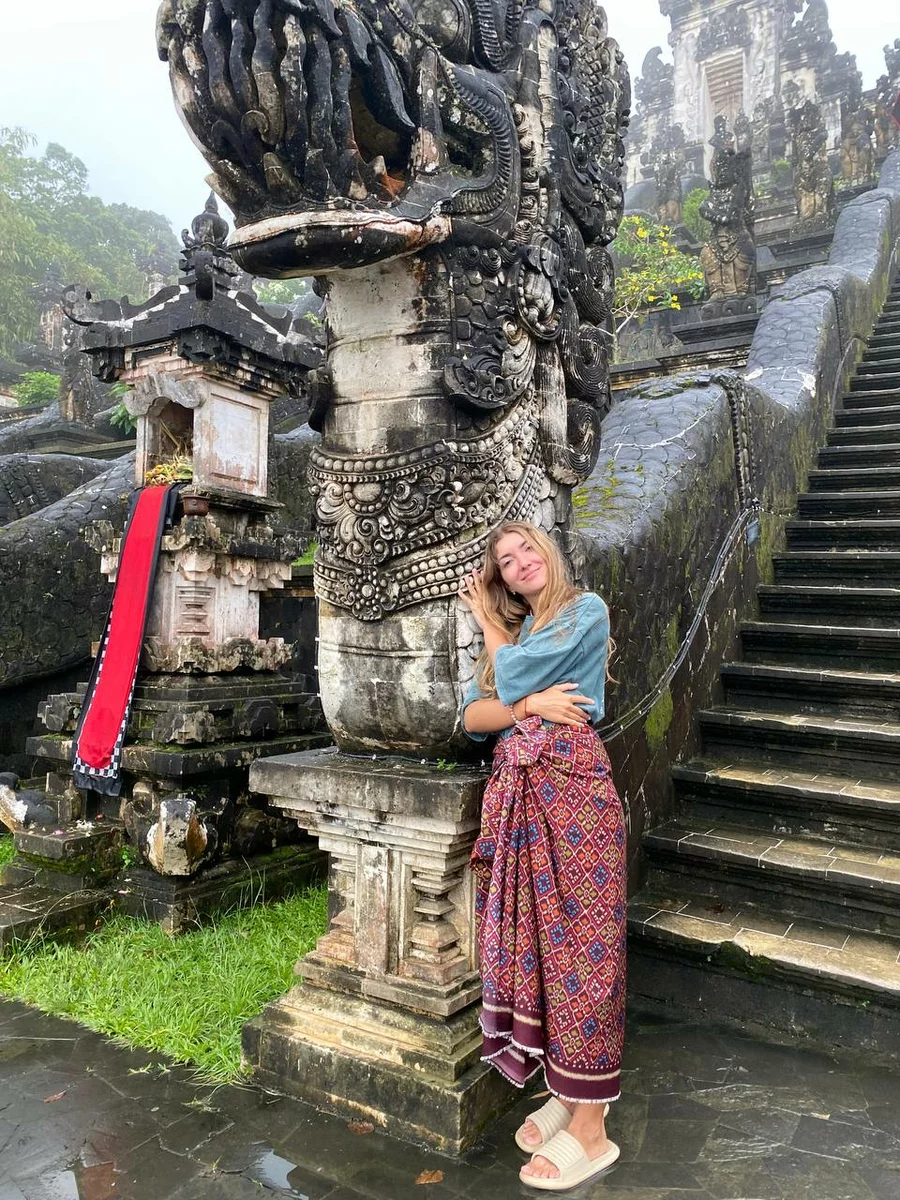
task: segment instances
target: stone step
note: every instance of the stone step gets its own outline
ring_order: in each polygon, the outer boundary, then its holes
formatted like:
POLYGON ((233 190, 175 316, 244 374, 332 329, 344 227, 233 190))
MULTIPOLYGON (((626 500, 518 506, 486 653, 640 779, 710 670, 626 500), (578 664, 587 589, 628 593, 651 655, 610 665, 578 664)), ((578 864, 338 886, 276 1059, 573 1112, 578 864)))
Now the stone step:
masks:
POLYGON ((671 877, 668 887, 656 883, 634 898, 629 907, 629 995, 642 1002, 690 1014, 693 1020, 727 1021, 742 1031, 757 1030, 764 1036, 786 1037, 855 1055, 870 1052, 893 1061, 900 1060, 900 940, 896 936, 849 931, 838 921, 786 920, 770 902, 757 903, 745 897, 732 905, 694 890, 690 879, 671 877))
POLYGON ((900 334, 889 334, 882 337, 874 336, 870 341, 860 362, 866 363, 884 361, 893 358, 900 358, 900 334))
POLYGON ((856 369, 856 377, 868 375, 889 373, 900 377, 900 356, 893 358, 876 358, 868 360, 864 354, 856 369))
POLYGON ((779 834, 818 839, 832 843, 836 840, 900 854, 900 786, 883 782, 866 784, 852 776, 829 775, 777 767, 759 767, 752 764, 726 764, 700 759, 672 767, 676 794, 691 816, 711 827, 726 822, 779 834))
POLYGON ((809 472, 808 483, 811 492, 866 491, 876 489, 900 489, 900 463, 896 466, 878 466, 823 469, 814 469, 809 472))
POLYGON ((791 551, 773 556, 774 579, 777 583, 794 584, 802 582, 823 585, 840 583, 900 586, 900 551, 856 550, 810 550, 806 551, 791 551))
POLYGON ((110 903, 110 893, 100 890, 82 890, 64 894, 52 889, 33 884, 0 886, 0 951, 5 951, 17 944, 36 937, 60 940, 78 936, 92 929, 110 903))
POLYGON ((864 390, 844 393, 840 405, 840 411, 856 408, 872 408, 897 405, 900 401, 900 389, 894 390, 886 389, 884 390, 864 390))
POLYGON ((788 521, 785 528, 788 547, 792 549, 858 548, 891 550, 900 547, 900 520, 882 519, 835 519, 802 520, 798 519, 788 521))
POLYGON ((815 764, 824 772, 856 775, 859 779, 900 780, 900 721, 874 718, 805 714, 790 711, 766 712, 722 708, 699 713, 699 723, 705 757, 719 759, 725 763, 753 763, 757 766, 815 764))
POLYGON ((124 829, 120 822, 108 820, 92 822, 83 821, 56 829, 31 829, 16 831, 13 835, 16 855, 4 872, 3 881, 23 880, 22 872, 31 871, 33 882, 42 887, 66 893, 92 889, 109 881, 122 869, 122 848, 124 844, 124 829))
POLYGON ((802 714, 841 715, 900 722, 900 673, 854 671, 803 666, 799 664, 755 663, 725 663, 719 672, 728 706, 744 710, 787 712, 802 714))
POLYGON ((759 613, 763 619, 797 621, 809 620, 819 625, 828 624, 879 627, 887 625, 900 627, 900 589, 888 587, 837 585, 776 584, 758 586, 759 613))
POLYGON ((865 469, 869 467, 900 465, 900 446, 828 446, 820 448, 818 455, 818 465, 820 469, 843 468, 847 469, 855 467, 865 469))
POLYGON ((895 370, 883 375, 875 373, 858 371, 850 381, 849 390, 853 392, 872 390, 882 391, 887 390, 897 391, 900 386, 900 377, 895 370))
POLYGON ((872 488, 865 490, 850 490, 830 492, 816 491, 801 494, 798 499, 798 513, 801 518, 813 519, 824 517, 850 518, 859 517, 880 517, 900 515, 900 489, 882 488, 872 488))
POLYGON ((836 411, 835 416, 835 428, 859 427, 870 427, 880 425, 900 425, 900 406, 895 395, 889 394, 890 399, 895 402, 877 405, 870 407, 859 407, 855 406, 836 411))
POLYGON ((826 445, 831 446, 851 445, 856 446, 892 445, 900 447, 900 423, 890 423, 883 425, 875 425, 869 424, 850 427, 835 427, 826 433, 826 445))
POLYGON ((843 669, 859 671, 890 671, 895 664, 900 664, 900 629, 822 626, 806 622, 745 622, 740 630, 745 661, 819 666, 829 669, 843 669))
POLYGON ((772 908, 785 923, 798 919, 837 923, 843 931, 842 941, 852 930, 900 937, 900 854, 830 841, 766 832, 754 827, 725 822, 709 825, 701 814, 696 818, 686 816, 653 829, 644 838, 650 864, 649 886, 657 888, 662 880, 667 888, 683 887, 687 875, 691 891, 709 894, 725 905, 762 904, 772 908))

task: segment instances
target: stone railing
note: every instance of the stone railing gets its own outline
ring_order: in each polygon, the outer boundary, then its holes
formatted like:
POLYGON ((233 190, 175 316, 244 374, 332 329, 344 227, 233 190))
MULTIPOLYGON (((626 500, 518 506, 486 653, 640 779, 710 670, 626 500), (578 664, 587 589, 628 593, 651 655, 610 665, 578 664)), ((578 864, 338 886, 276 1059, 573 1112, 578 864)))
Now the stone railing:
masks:
POLYGON ((879 187, 848 204, 838 218, 828 263, 796 275, 775 293, 759 318, 745 373, 713 372, 651 380, 628 392, 605 420, 599 467, 574 499, 586 557, 585 581, 609 600, 615 646, 604 731, 619 787, 628 805, 632 880, 639 874, 641 834, 672 814, 671 764, 696 750, 695 714, 715 699, 719 664, 738 651, 739 624, 754 613, 756 585, 769 577, 772 552, 781 546, 785 519, 790 516, 841 395, 884 301, 897 262, 900 233, 900 152, 894 152, 883 165, 879 187))

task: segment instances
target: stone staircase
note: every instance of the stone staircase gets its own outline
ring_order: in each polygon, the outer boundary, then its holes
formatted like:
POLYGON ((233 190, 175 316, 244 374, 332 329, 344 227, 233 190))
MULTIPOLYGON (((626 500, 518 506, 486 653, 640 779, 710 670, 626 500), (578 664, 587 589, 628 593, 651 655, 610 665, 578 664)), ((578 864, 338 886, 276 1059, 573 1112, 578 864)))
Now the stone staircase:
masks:
POLYGON ((742 626, 743 660, 721 668, 724 704, 699 716, 703 758, 677 765, 673 772, 680 817, 646 835, 649 878, 629 909, 632 995, 687 1006, 716 1018, 900 1058, 900 284, 895 284, 839 410, 787 533, 787 550, 773 557, 774 583, 758 587, 759 618, 742 626))

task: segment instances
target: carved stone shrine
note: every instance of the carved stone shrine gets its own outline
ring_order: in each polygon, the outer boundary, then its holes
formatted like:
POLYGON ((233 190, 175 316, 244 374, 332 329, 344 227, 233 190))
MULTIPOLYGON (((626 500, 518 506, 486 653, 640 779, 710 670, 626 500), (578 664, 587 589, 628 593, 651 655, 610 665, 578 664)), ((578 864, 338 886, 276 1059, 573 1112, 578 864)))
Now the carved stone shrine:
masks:
MULTIPOLYGON (((184 238, 182 277, 141 304, 91 300, 81 289, 68 289, 65 302, 69 317, 83 327, 83 344, 100 379, 130 384, 124 403, 138 423, 134 486, 183 480, 178 518, 163 537, 131 715, 122 754, 122 791, 118 803, 104 796, 105 819, 120 825, 138 860, 119 892, 124 910, 151 915, 176 930, 227 898, 233 903, 254 872, 258 880, 268 872, 270 890, 319 870, 319 853, 311 842, 299 842, 295 825, 247 800, 247 767, 258 756, 327 743, 318 701, 303 682, 277 673, 291 653, 281 638, 259 638, 259 597, 289 580, 297 546, 272 526, 280 505, 268 497, 269 406, 313 367, 319 354, 295 329, 292 313, 266 309, 234 286, 237 271, 224 245, 228 228, 212 198, 184 238)), ((51 696, 39 709, 47 733, 31 740, 28 750, 66 775, 83 692, 51 696)), ((107 521, 89 532, 105 575, 116 580, 122 539, 107 521)), ((89 791, 87 802, 68 784, 74 817, 91 814, 100 804, 89 791)))

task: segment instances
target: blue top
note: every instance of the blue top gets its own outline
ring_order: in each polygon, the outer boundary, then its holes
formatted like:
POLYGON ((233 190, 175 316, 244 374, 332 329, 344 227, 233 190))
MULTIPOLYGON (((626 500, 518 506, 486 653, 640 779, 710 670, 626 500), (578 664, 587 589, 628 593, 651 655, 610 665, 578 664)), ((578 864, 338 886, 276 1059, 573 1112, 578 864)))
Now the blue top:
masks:
MULTIPOLYGON (((531 635, 532 615, 526 616, 517 643, 499 647, 494 660, 497 695, 501 702, 508 705, 553 685, 568 682, 577 683, 579 694, 593 698, 592 704, 585 706, 592 724, 597 725, 604 715, 605 684, 609 634, 609 616, 606 604, 598 594, 586 592, 576 598, 540 630, 531 635)), ((463 710, 473 701, 485 697, 474 678, 465 692, 463 710)), ((468 738, 481 741, 492 735, 466 731, 468 738)), ((511 732, 511 728, 499 732, 502 736, 511 732)))

